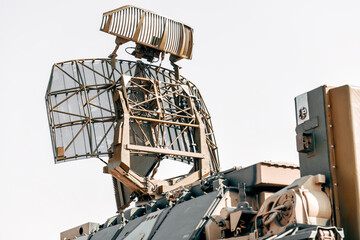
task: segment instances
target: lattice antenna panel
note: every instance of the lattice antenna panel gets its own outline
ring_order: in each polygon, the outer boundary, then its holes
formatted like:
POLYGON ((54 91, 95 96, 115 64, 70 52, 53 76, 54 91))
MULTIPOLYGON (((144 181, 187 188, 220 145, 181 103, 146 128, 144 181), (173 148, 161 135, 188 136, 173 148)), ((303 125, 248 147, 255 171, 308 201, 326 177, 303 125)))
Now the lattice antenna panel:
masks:
POLYGON ((130 41, 159 50, 159 51, 169 53, 180 58, 191 59, 193 43, 193 29, 185 24, 159 15, 153 12, 132 6, 125 6, 114 10, 104 13, 100 30, 119 37, 125 41, 130 41))
POLYGON ((195 158, 199 157, 199 147, 197 143, 195 129, 199 124, 196 119, 194 109, 198 112, 205 127, 208 153, 211 158, 211 166, 214 171, 219 170, 217 147, 209 113, 196 86, 184 78, 176 79, 174 72, 166 69, 141 63, 122 60, 117 60, 116 68, 112 68, 109 60, 101 59, 94 59, 90 60, 77 60, 54 64, 47 91, 46 98, 55 162, 61 162, 98 156, 107 156, 113 154, 112 147, 116 123, 123 113, 123 108, 114 105, 114 92, 121 90, 124 94, 126 106, 130 113, 129 140, 130 159, 151 158, 165 152, 167 158, 192 164, 195 158))

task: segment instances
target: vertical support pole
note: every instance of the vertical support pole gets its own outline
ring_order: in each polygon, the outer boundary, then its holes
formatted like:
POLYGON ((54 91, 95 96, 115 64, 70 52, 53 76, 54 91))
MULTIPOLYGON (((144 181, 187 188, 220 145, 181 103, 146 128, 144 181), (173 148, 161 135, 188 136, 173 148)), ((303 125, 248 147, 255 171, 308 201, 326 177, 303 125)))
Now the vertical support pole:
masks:
POLYGON ((208 147, 206 141, 206 137, 205 126, 200 117, 198 112, 196 110, 196 114, 199 121, 199 127, 198 131, 199 137, 199 148, 201 153, 204 154, 205 157, 201 159, 199 159, 200 163, 199 165, 200 169, 200 178, 204 178, 208 176, 210 172, 210 165, 209 161, 210 161, 208 153, 208 147))
POLYGON ((204 157, 200 159, 196 159, 197 162, 198 160, 198 164, 194 164, 199 166, 199 176, 200 178, 204 178, 208 176, 210 172, 210 161, 208 152, 208 148, 206 140, 206 137, 205 126, 203 122, 199 113, 195 107, 193 100, 190 100, 191 104, 191 108, 192 108, 195 115, 196 120, 199 125, 199 127, 196 131, 196 141, 198 145, 198 148, 200 151, 204 156, 204 157))
MULTIPOLYGON (((119 105, 121 105, 123 113, 122 114, 122 118, 118 119, 114 137, 113 148, 114 154, 109 160, 109 170, 118 166, 122 167, 125 171, 129 171, 130 167, 130 151, 126 147, 130 142, 130 117, 129 112, 122 93, 121 90, 116 90, 113 96, 115 109, 117 114, 120 114, 119 105)), ((121 118, 118 115, 117 118, 121 118)))

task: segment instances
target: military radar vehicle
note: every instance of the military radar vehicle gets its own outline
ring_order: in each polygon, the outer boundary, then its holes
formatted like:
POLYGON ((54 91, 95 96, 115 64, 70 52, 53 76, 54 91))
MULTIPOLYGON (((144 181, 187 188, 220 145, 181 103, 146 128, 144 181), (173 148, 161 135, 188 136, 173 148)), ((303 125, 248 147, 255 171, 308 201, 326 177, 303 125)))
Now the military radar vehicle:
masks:
POLYGON ((360 239, 359 163, 360 159, 359 131, 360 125, 360 88, 348 86, 337 87, 323 86, 295 97, 297 150, 299 154, 299 165, 285 163, 263 162, 243 168, 236 167, 221 172, 216 141, 210 115, 199 89, 190 81, 181 75, 177 61, 192 58, 193 29, 185 24, 134 6, 125 6, 118 9, 104 13, 100 30, 115 36, 115 48, 108 58, 94 59, 78 59, 54 64, 46 94, 46 102, 55 163, 59 163, 88 158, 98 158, 106 164, 103 171, 113 178, 117 214, 101 224, 89 222, 60 233, 61 240, 115 240, 126 239, 143 240, 226 239, 243 240, 266 239, 328 239, 360 239), (192 166, 188 173, 166 179, 156 179, 156 172, 163 161, 176 161, 192 166), (135 42, 135 47, 127 49, 138 61, 116 59, 119 45, 135 42), (167 53, 173 70, 161 67, 167 53))

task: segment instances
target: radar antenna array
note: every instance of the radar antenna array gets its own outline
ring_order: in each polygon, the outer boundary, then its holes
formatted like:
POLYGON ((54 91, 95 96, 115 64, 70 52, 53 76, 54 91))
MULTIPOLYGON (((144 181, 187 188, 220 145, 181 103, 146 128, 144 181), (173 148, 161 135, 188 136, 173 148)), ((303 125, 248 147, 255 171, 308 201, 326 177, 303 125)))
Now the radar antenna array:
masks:
POLYGON ((117 36, 117 42, 135 41, 137 45, 134 52, 136 57, 149 59, 149 48, 154 53, 171 53, 170 61, 174 67, 174 71, 138 61, 119 60, 115 58, 118 44, 110 59, 80 59, 54 64, 46 95, 47 106, 55 163, 88 158, 97 157, 107 164, 104 168, 104 173, 110 173, 114 178, 115 191, 117 195, 118 210, 126 207, 135 194, 140 201, 160 197, 164 192, 174 191, 206 177, 220 170, 216 143, 210 115, 197 87, 179 74, 179 67, 173 63, 182 58, 190 58, 192 46, 192 29, 185 25, 148 11, 130 6, 127 6, 104 14, 101 30, 117 36), (153 179, 161 162, 168 159, 194 165, 188 174, 164 180, 153 179), (103 161, 103 157, 108 157, 108 161, 103 161))
POLYGON ((123 7, 104 13, 100 30, 102 31, 116 36, 116 46, 114 51, 109 57, 113 59, 117 56, 116 52, 121 44, 131 41, 136 42, 136 48, 132 54, 138 58, 144 58, 151 62, 153 61, 154 57, 159 58, 161 53, 167 53, 171 54, 170 60, 173 62, 177 61, 183 58, 187 59, 191 59, 193 42, 193 29, 185 24, 168 18, 147 10, 131 6, 123 6, 123 7))

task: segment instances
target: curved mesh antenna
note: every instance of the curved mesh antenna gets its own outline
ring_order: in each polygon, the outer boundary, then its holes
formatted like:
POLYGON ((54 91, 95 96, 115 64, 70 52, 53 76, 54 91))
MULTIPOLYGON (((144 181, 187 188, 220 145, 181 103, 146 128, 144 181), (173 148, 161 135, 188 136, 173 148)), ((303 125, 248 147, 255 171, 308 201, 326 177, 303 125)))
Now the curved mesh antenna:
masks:
MULTIPOLYGON (((115 116, 121 117, 122 109, 114 105, 114 97, 117 91, 123 92, 125 97, 130 116, 129 129, 129 148, 131 161, 142 161, 146 159, 153 159, 147 164, 152 165, 155 156, 165 153, 166 158, 193 164, 195 158, 200 157, 200 146, 196 145, 196 137, 195 130, 200 124, 196 122, 193 110, 196 108, 205 127, 207 152, 211 160, 211 168, 216 172, 219 168, 217 148, 210 117, 203 100, 196 86, 183 77, 176 79, 173 71, 140 62, 117 60, 116 68, 112 68, 109 60, 101 59, 92 59, 88 60, 76 60, 54 64, 46 94, 46 98, 55 162, 61 162, 98 156, 107 156, 113 154, 112 145, 114 138, 115 123, 119 120, 115 116)), ((134 170, 144 175, 144 170, 134 170)))
POLYGON ((159 15, 150 11, 132 6, 125 6, 115 10, 104 13, 100 30, 109 33, 127 41, 131 41, 150 47, 154 48, 163 52, 170 53, 180 58, 191 59, 193 42, 193 29, 182 23, 159 15))

